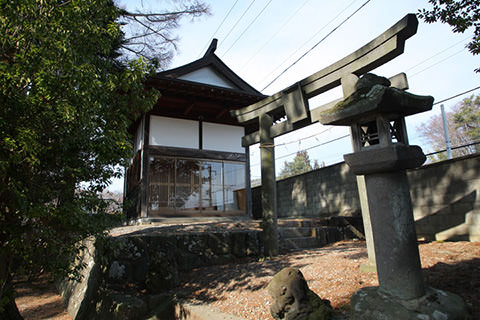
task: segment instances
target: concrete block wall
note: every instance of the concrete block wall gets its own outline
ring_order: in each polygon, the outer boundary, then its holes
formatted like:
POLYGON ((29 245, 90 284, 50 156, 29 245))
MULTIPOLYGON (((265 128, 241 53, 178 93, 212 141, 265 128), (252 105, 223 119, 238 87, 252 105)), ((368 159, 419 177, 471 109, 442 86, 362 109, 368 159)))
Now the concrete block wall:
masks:
POLYGON ((429 240, 461 240, 480 241, 480 155, 475 155, 432 164, 408 172, 409 183, 417 229, 417 234, 429 240))
MULTIPOLYGON (((360 208, 360 206, 357 190, 356 178, 345 164, 338 164, 309 172, 305 174, 284 179, 277 182, 278 218, 305 217, 327 217, 340 212, 354 208, 360 208)), ((254 201, 254 217, 261 217, 260 194, 261 188, 255 188, 253 197, 254 201)))
MULTIPOLYGON (((418 236, 430 240, 461 240, 480 241, 480 154, 469 156, 427 165, 407 172, 414 211, 418 236)), ((278 218, 295 218, 300 217, 317 218, 334 216, 346 211, 360 212, 360 204, 357 187, 356 177, 345 163, 342 163, 316 170, 300 175, 277 181, 278 218)), ((261 218, 261 187, 257 187, 253 190, 253 216, 257 219, 261 218)))

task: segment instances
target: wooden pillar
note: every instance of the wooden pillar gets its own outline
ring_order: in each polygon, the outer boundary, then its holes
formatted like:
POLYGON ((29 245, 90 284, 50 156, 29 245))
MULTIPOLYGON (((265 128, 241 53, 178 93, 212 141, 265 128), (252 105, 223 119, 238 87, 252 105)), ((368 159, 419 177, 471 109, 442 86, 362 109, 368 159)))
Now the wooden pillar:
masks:
POLYGON ((150 115, 147 113, 144 117, 144 129, 143 146, 141 163, 142 163, 141 171, 140 202, 140 211, 139 218, 148 218, 148 186, 149 164, 149 142, 150 120, 150 115))
POLYGON ((274 140, 270 136, 270 129, 273 123, 272 117, 267 114, 263 114, 259 118, 260 147, 261 161, 261 175, 262 187, 261 191, 262 211, 262 220, 264 248, 264 256, 274 256, 278 255, 278 230, 277 225, 276 194, 275 164, 274 145, 274 140))

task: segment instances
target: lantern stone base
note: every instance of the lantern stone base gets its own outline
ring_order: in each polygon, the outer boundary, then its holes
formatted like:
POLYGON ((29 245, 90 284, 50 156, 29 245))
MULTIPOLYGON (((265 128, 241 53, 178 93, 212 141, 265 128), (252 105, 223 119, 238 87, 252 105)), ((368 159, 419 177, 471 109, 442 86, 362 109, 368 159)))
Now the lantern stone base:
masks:
POLYGON ((400 143, 399 143, 388 146, 373 146, 358 152, 344 155, 345 161, 356 175, 365 175, 373 173, 392 172, 419 167, 425 162, 426 158, 421 148, 417 146, 407 145, 400 143))
POLYGON ((396 320, 400 319, 407 320, 438 320, 442 319, 455 320, 460 320, 467 319, 469 312, 467 305, 461 297, 455 294, 430 287, 426 288, 426 294, 419 298, 407 300, 403 300, 391 295, 385 293, 378 287, 367 287, 361 289, 354 294, 351 299, 351 320, 375 320, 379 319, 390 320, 396 320))

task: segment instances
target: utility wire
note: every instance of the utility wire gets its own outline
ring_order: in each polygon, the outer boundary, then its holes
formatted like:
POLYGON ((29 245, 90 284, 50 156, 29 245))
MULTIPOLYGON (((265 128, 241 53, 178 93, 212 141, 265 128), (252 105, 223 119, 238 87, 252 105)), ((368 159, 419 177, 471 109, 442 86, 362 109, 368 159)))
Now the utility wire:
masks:
MULTIPOLYGON (((348 134, 330 140, 313 146, 303 149, 302 150, 306 151, 322 146, 345 138, 350 137, 350 134, 348 134)), ((278 160, 294 155, 295 155, 299 152, 297 151, 292 153, 291 153, 275 158, 275 161, 278 160)), ((251 167, 255 166, 260 165, 260 163, 257 163, 250 165, 251 167)))
POLYGON ((435 63, 409 76, 409 78, 412 78, 417 75, 439 64, 445 61, 462 52, 466 49, 464 48, 460 50, 435 63))
MULTIPOLYGON (((347 134, 333 139, 316 145, 303 149, 301 150, 305 150, 305 151, 313 149, 339 140, 349 137, 350 137, 350 134, 347 134)), ((296 151, 296 152, 281 156, 281 157, 276 158, 276 160, 281 159, 297 154, 298 151, 296 151)))
POLYGON ((324 133, 332 129, 334 127, 332 126, 318 133, 305 137, 294 140, 287 142, 286 142, 279 144, 275 144, 274 146, 276 147, 283 146, 295 143, 300 142, 304 140, 306 140, 313 137, 316 137, 323 134, 324 133))
POLYGON ((465 94, 468 93, 469 93, 478 89, 480 89, 480 86, 473 88, 469 90, 463 92, 447 98, 437 102, 432 105, 435 105, 448 101, 465 94))
POLYGON ((224 37, 223 42, 225 42, 225 41, 238 24, 251 7, 256 0, 252 0, 248 7, 246 9, 228 32, 226 36, 224 37))
POLYGON ((471 37, 467 37, 444 49, 424 60, 405 70, 405 72, 407 72, 428 61, 434 58, 444 52, 461 43, 465 41, 471 37))
POLYGON ((298 52, 321 32, 344 12, 349 8, 351 7, 353 3, 357 1, 358 0, 353 0, 352 2, 345 7, 333 18, 327 23, 324 25, 313 35, 306 41, 301 45, 291 54, 285 59, 276 67, 274 69, 261 79, 260 83, 262 83, 268 78, 287 61, 292 57, 298 52))
POLYGON ((262 9, 257 15, 249 24, 237 38, 232 44, 223 54, 224 57, 228 52, 238 41, 246 32, 255 22, 258 18, 265 10, 270 4, 273 0, 270 0, 262 9))
MULTIPOLYGON (((480 142, 476 141, 478 142, 475 142, 468 144, 452 147, 451 150, 455 150, 463 148, 469 147, 480 144, 480 142)), ((447 150, 448 149, 443 149, 443 150, 432 152, 424 155, 428 156, 440 153, 446 152, 447 150)))
POLYGON ((211 41, 210 41, 215 35, 219 30, 226 20, 232 11, 234 7, 235 7, 239 0, 236 0, 235 2, 229 10, 226 15, 223 19, 222 21, 215 31, 209 39, 209 41, 205 46, 200 53, 199 57, 204 53, 206 49, 209 45, 211 41))
POLYGON ((281 27, 277 29, 277 31, 273 36, 269 37, 268 41, 264 42, 264 43, 248 60, 244 63, 240 69, 242 69, 247 65, 249 64, 251 60, 255 57, 273 40, 280 32, 285 26, 289 24, 289 23, 310 0, 305 0, 301 6, 297 8, 297 10, 283 23, 281 27))
POLYGON ((336 27, 330 31, 330 32, 319 41, 311 48, 291 64, 276 77, 266 86, 261 90, 263 91, 276 81, 292 67, 302 59, 309 53, 314 49, 340 27, 358 12, 370 2, 372 0, 367 0, 366 2, 361 5, 361 6, 345 19, 336 27))

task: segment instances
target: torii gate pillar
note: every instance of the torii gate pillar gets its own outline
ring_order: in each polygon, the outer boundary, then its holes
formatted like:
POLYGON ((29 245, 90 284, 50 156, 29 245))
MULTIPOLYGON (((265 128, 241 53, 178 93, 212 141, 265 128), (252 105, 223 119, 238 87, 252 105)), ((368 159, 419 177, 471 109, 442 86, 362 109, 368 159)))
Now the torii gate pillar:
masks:
POLYGON ((279 250, 278 243, 277 212, 275 166, 274 139, 270 137, 270 129, 273 123, 272 117, 265 113, 259 117, 260 148, 261 160, 261 180, 262 184, 261 191, 262 217, 263 238, 264 248, 264 255, 269 257, 278 255, 279 250))

